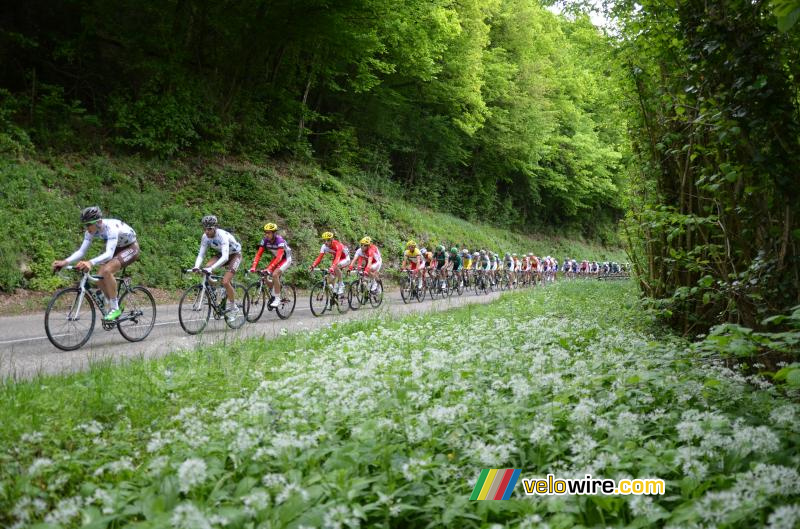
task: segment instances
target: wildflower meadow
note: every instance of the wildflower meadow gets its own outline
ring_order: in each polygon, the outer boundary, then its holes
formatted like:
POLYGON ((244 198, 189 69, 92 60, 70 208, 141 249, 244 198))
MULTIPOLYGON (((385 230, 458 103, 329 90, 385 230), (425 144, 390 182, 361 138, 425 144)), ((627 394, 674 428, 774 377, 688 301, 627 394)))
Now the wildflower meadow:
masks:
POLYGON ((96 365, 89 372, 4 384, 0 389, 0 526, 5 527, 300 528, 636 527, 705 528, 745 527, 796 528, 800 522, 800 409, 798 394, 759 375, 730 367, 656 326, 653 316, 641 308, 633 285, 574 282, 505 295, 492 304, 402 318, 384 317, 342 324, 320 331, 286 335, 272 341, 258 339, 173 354, 158 360, 96 365), (470 494, 483 468, 518 468, 528 478, 554 474, 563 478, 662 478, 667 492, 658 496, 527 496, 519 483, 508 501, 469 501, 470 494))

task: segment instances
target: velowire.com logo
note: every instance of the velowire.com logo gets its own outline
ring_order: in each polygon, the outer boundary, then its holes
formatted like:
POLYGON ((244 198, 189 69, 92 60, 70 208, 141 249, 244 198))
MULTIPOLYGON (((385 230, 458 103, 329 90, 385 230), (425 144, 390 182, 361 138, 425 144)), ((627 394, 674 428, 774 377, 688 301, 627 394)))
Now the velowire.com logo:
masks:
POLYGON ((471 495, 469 500, 509 500, 521 473, 521 469, 483 469, 471 495))

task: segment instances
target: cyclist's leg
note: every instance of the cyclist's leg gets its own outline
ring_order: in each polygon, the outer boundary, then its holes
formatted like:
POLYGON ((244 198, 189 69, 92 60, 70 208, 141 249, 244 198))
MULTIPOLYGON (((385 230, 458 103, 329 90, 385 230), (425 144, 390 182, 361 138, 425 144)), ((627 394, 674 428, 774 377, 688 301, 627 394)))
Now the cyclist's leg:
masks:
POLYGON ((102 280, 99 282, 100 288, 109 300, 112 300, 118 296, 115 274, 121 269, 121 263, 116 259, 111 259, 111 260, 101 265, 98 270, 98 274, 103 276, 102 280))
POLYGON ((282 274, 291 264, 291 258, 283 260, 276 268, 273 272, 272 276, 273 280, 272 290, 273 290, 272 294, 276 297, 280 296, 281 290, 282 289, 281 282, 281 278, 282 274))
POLYGON ((225 263, 226 271, 223 277, 222 282, 227 294, 227 300, 231 303, 230 308, 235 307, 235 292, 232 283, 232 279, 238 269, 242 259, 242 255, 240 253, 237 253, 230 255, 229 260, 225 263))

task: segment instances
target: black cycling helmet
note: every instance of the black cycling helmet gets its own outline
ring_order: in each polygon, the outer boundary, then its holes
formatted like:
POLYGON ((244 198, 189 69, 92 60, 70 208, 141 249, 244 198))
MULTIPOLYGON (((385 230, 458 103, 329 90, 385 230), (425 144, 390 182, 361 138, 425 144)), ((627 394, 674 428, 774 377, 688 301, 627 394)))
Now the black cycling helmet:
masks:
POLYGON ((94 223, 102 218, 102 213, 101 209, 97 206, 91 206, 82 210, 80 218, 82 223, 86 224, 90 223, 94 223))
POLYGON ((218 224, 218 220, 216 216, 212 215, 207 215, 202 218, 201 223, 204 228, 215 228, 218 224))

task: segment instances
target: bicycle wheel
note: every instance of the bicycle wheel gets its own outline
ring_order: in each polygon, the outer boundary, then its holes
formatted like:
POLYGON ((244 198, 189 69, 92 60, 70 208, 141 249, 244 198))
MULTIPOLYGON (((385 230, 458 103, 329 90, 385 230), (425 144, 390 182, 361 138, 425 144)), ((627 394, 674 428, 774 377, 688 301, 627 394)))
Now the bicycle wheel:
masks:
POLYGON ((355 280, 346 285, 346 292, 347 302, 351 310, 358 310, 361 305, 361 281, 355 280))
POLYGON ((93 332, 96 316, 96 310, 88 292, 82 293, 81 288, 71 287, 57 291, 49 303, 45 313, 45 330, 48 338, 55 347, 65 351, 76 350, 85 344, 93 332))
POLYGON ((376 286, 375 290, 368 290, 368 294, 370 303, 373 308, 378 308, 382 304, 383 300, 383 287, 382 282, 379 278, 376 282, 376 286))
POLYGON ((145 287, 135 286, 126 291, 120 298, 119 305, 123 311, 117 322, 117 327, 121 335, 128 341, 137 342, 146 338, 152 330, 156 317, 156 303, 151 293, 145 287))
POLYGON ((328 294, 326 290, 324 282, 315 284, 310 293, 310 306, 312 314, 316 316, 321 316, 327 310, 329 302, 328 299, 328 294))
POLYGON ((410 277, 406 277, 402 282, 400 291, 403 302, 407 305, 412 299, 413 289, 413 285, 412 281, 410 277))
POLYGON ((232 286, 234 290, 234 302, 238 305, 239 309, 234 318, 230 319, 228 317, 228 313, 225 314, 225 321, 228 326, 233 329, 240 329, 247 321, 247 315, 249 311, 249 299, 245 285, 233 282, 232 286))
POLYGON ((455 275, 453 278, 453 288, 454 292, 460 296, 464 294, 465 286, 464 279, 462 275, 455 275))
POLYGON ((280 319, 287 319, 292 315, 295 308, 296 298, 295 288, 291 285, 282 285, 280 297, 280 305, 275 309, 277 314, 280 319))
POLYGON ((372 279, 368 278, 362 278, 358 283, 358 301, 361 306, 365 306, 369 303, 371 303, 370 288, 371 282, 372 284, 372 279))
POLYGON ((209 320, 211 312, 211 306, 209 302, 208 295, 203 289, 202 285, 198 284, 188 288, 183 294, 179 303, 179 321, 184 331, 191 335, 197 334, 203 331, 209 320))
POLYGON ((416 296, 418 302, 423 302, 425 298, 426 294, 426 290, 427 290, 425 282, 424 281, 420 287, 418 283, 414 288, 415 288, 416 296))
POLYGON ((261 280, 251 283, 247 288, 247 293, 249 304, 246 316, 247 321, 253 323, 257 322, 263 314, 265 306, 268 302, 267 293, 267 289, 263 286, 261 280))
POLYGON ((350 291, 349 286, 345 286, 345 291, 342 295, 334 294, 332 300, 333 300, 339 314, 343 314, 347 312, 350 307, 348 298, 350 291))
POLYGON ((438 298, 440 293, 439 288, 438 278, 432 277, 433 276, 428 276, 425 281, 426 287, 430 295, 431 300, 434 300, 438 298))

